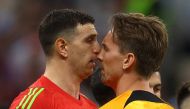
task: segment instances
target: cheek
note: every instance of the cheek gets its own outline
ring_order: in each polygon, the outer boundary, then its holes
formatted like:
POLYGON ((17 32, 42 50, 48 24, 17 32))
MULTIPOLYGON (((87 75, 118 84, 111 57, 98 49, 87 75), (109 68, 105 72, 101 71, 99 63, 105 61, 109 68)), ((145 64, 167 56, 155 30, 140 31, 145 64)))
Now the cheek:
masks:
POLYGON ((84 51, 81 50, 83 49, 77 48, 76 49, 72 49, 72 51, 70 51, 69 56, 69 61, 71 64, 72 66, 73 64, 73 67, 78 68, 82 67, 80 66, 83 65, 83 61, 84 61, 86 56, 85 55, 84 51))
POLYGON ((87 48, 79 48, 79 47, 75 49, 75 55, 77 55, 76 58, 77 56, 78 60, 82 60, 81 61, 85 60, 88 56, 89 54, 90 56, 90 50, 87 48))
POLYGON ((81 49, 78 49, 78 55, 82 56, 84 56, 80 58, 86 57, 90 57, 92 54, 92 48, 90 47, 85 47, 81 49))
POLYGON ((107 67, 109 69, 111 70, 109 71, 113 71, 122 69, 122 60, 118 57, 120 56, 114 55, 108 55, 110 54, 106 55, 105 54, 103 62, 106 68, 107 67))
POLYGON ((190 101, 185 99, 185 102, 184 100, 181 106, 181 109, 189 109, 190 105, 190 101))
POLYGON ((121 71, 122 69, 122 63, 121 59, 120 59, 116 56, 110 56, 108 54, 107 58, 105 58, 104 63, 103 67, 104 65, 104 68, 105 72, 107 77, 108 75, 108 78, 117 78, 117 77, 121 75, 119 74, 123 72, 121 71))
POLYGON ((156 96, 157 95, 159 97, 161 97, 160 92, 157 92, 156 96))
POLYGON ((105 54, 103 57, 103 62, 108 65, 112 65, 115 61, 115 56, 114 56, 110 54, 105 54))

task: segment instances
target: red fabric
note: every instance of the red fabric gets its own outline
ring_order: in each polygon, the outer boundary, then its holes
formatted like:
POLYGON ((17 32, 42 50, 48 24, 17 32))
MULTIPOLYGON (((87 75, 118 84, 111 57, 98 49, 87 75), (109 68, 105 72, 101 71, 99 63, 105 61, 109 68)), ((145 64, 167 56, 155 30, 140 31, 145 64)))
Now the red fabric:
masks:
MULTIPOLYGON (((31 107, 31 109, 97 109, 97 106, 92 102, 81 94, 80 95, 80 99, 78 100, 73 97, 61 89, 51 81, 47 78, 43 76, 41 76, 38 80, 27 89, 19 94, 19 96, 15 98, 9 109, 16 109, 16 108, 24 97, 26 95, 29 93, 30 88, 36 88, 36 87, 40 88, 44 88, 44 89, 37 97, 33 103, 31 107)), ((25 107, 26 109, 29 104, 31 100, 31 98, 25 107)))

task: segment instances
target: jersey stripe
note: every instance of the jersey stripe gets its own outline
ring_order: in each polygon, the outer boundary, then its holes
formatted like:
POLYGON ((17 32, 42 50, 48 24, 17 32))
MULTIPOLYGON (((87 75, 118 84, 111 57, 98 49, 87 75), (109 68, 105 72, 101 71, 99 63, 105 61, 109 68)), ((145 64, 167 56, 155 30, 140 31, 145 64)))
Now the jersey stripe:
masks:
POLYGON ((35 94, 35 93, 38 88, 35 88, 32 93, 32 94, 29 95, 26 100, 22 106, 22 109, 24 109, 27 103, 31 97, 31 96, 35 94))
POLYGON ((16 109, 20 109, 19 108, 23 103, 27 97, 28 96, 32 93, 33 89, 34 88, 30 88, 29 93, 23 97, 23 98, 19 104, 16 108, 16 109))
POLYGON ((30 109, 34 101, 37 97, 44 89, 45 88, 41 88, 33 97, 28 106, 27 109, 30 109))

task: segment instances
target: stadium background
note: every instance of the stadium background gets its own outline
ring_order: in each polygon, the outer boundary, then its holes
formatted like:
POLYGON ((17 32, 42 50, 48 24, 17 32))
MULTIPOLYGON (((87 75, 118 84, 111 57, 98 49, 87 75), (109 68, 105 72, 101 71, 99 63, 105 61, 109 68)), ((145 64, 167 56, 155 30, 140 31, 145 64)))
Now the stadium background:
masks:
MULTIPOLYGON (((162 81, 163 85, 162 90, 162 96, 165 100, 169 102, 174 106, 176 106, 176 95, 178 90, 182 84, 190 79, 190 31, 189 33, 190 25, 189 21, 190 17, 190 0, 0 0, 0 109, 7 109, 14 97, 18 95, 18 93, 27 87, 39 77, 43 72, 45 68, 45 58, 38 39, 37 29, 40 21, 46 13, 53 9, 68 8, 72 8, 81 10, 91 15, 95 18, 96 22, 96 26, 99 33, 98 40, 101 41, 107 30, 109 17, 116 12, 141 12, 147 15, 154 15, 158 16, 163 19, 167 26, 169 34, 169 46, 161 71, 162 81)), ((91 98, 94 99, 93 94, 88 90, 92 90, 89 83, 93 83, 90 78, 83 83, 82 90, 84 92, 91 98)))

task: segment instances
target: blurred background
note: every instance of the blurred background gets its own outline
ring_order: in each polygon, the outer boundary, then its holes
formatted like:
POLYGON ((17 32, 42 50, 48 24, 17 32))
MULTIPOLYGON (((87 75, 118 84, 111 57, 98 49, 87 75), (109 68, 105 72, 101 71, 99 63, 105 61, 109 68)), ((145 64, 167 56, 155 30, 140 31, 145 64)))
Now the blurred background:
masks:
MULTIPOLYGON (((167 25, 168 30, 169 34, 169 47, 163 64, 161 68, 162 84, 162 98, 170 103, 174 106, 176 106, 176 95, 179 89, 182 84, 190 79, 190 33, 189 31, 190 27, 190 23, 188 23, 190 18, 190 0, 0 0, 0 109, 7 109, 14 98, 22 91, 26 88, 38 78, 44 72, 45 66, 45 58, 41 47, 38 38, 38 27, 39 23, 47 12, 53 9, 68 8, 72 8, 80 10, 85 12, 91 15, 95 18, 97 31, 99 32, 98 40, 101 41, 107 31, 108 24, 108 20, 113 13, 120 12, 140 12, 146 15, 155 15, 160 17, 167 25)), ((98 75, 100 70, 96 69, 94 75, 83 83, 81 90, 90 98, 94 101, 97 102, 95 98, 92 92, 100 94, 98 99, 102 99, 106 96, 105 93, 98 91, 100 89, 94 89, 90 86, 92 85, 100 84, 99 83, 98 75)), ((110 89, 103 89, 104 87, 101 88, 105 91, 110 89)), ((110 96, 114 95, 110 91, 110 96)))

